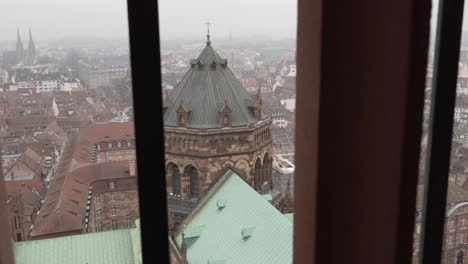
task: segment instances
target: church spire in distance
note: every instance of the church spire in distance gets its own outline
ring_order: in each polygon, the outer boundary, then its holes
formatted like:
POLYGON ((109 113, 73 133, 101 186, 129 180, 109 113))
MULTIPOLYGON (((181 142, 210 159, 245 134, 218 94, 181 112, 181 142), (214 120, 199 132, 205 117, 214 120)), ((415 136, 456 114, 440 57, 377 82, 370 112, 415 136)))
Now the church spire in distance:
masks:
POLYGON ((33 40, 31 28, 29 28, 29 37, 28 52, 27 61, 28 59, 28 64, 35 64, 36 58, 36 50, 35 45, 33 40))
POLYGON ((22 43, 20 35, 19 28, 17 28, 17 43, 21 43, 22 45, 22 43))
POLYGON ((23 44, 21 38, 19 30, 19 28, 17 28, 17 34, 16 51, 16 63, 20 64, 21 63, 22 63, 24 58, 25 52, 23 44))

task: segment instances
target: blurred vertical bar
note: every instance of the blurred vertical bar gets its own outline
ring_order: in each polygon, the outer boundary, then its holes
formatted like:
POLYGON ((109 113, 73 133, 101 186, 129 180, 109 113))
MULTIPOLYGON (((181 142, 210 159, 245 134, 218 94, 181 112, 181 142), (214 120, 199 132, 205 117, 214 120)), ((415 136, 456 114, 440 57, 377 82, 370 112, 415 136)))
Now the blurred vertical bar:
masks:
MULTIPOLYGON (((9 212, 8 208, 6 190, 4 185, 3 170, 0 170, 0 264, 13 264, 14 262, 13 244, 12 240, 10 236, 10 227, 9 212)), ((0 159, 0 169, 2 168, 0 159)))
POLYGON ((430 264, 437 264, 441 263, 444 234, 444 227, 446 216, 446 202, 451 152, 453 124, 458 73, 458 68, 463 20, 464 0, 440 0, 437 22, 436 44, 435 49, 433 82, 432 86, 431 113, 429 120, 428 137, 428 149, 426 161, 424 206, 420 249, 422 256, 419 263, 430 264))

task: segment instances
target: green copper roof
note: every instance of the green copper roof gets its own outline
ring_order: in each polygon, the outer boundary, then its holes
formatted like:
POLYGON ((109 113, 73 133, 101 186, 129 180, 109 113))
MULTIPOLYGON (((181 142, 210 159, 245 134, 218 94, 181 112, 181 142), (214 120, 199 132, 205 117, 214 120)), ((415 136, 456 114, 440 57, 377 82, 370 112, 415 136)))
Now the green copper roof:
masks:
MULTIPOLYGON (((190 264, 199 264, 214 263, 237 264, 241 263, 270 264, 278 263, 283 264, 292 263, 293 233, 292 223, 263 197, 254 190, 240 177, 233 172, 229 170, 213 187, 185 222, 185 231, 203 226, 198 237, 186 239, 188 260, 190 264), (228 201, 222 211, 218 207, 218 203, 220 201, 228 201)), ((181 245, 181 231, 176 236, 177 244, 181 245)))
POLYGON ((292 222, 293 222, 294 217, 293 213, 287 213, 289 214, 284 214, 285 217, 292 222))
POLYGON ((273 198, 271 193, 265 193, 267 194, 263 194, 262 197, 266 200, 271 203, 273 199, 273 198))
POLYGON ((139 237, 140 232, 139 228, 130 229, 102 232, 70 236, 40 240, 21 242, 15 244, 15 254, 16 264, 114 264, 141 264, 141 245, 139 237))

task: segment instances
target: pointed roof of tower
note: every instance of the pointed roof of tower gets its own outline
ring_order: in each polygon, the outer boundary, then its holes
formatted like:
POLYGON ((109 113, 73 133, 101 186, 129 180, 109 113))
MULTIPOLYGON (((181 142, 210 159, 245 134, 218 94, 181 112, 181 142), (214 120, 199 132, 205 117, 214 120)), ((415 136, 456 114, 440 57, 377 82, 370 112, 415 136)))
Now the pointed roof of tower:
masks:
POLYGON ((58 107, 56 103, 55 97, 53 97, 52 108, 52 112, 56 118, 59 114, 59 110, 58 107))
POLYGON ((177 86, 172 94, 166 98, 165 104, 167 108, 164 115, 164 124, 168 127, 177 127, 177 110, 182 101, 191 111, 188 119, 187 128, 204 128, 208 129, 221 128, 220 123, 219 109, 226 103, 232 111, 232 127, 243 127, 257 122, 252 108, 255 107, 255 99, 244 88, 240 82, 228 67, 227 60, 220 57, 213 48, 208 37, 206 46, 197 59, 190 60, 190 68, 177 86))
POLYGON ((19 28, 17 28, 17 44, 16 42, 17 49, 20 45, 20 48, 23 48, 23 46, 19 30, 19 28))
POLYGON ((34 48, 35 50, 34 42, 33 40, 31 28, 29 28, 29 49, 34 48))

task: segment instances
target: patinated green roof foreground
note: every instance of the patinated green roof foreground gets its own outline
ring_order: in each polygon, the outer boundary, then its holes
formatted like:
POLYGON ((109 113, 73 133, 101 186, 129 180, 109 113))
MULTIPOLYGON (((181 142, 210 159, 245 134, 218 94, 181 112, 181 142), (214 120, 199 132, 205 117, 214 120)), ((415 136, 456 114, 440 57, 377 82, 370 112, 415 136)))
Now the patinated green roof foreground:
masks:
POLYGON ((139 235, 139 224, 137 221, 137 228, 78 235, 56 238, 40 240, 21 242, 15 244, 15 254, 16 264, 115 264, 141 264, 141 251, 139 235))
MULTIPOLYGON (((243 179, 233 172, 229 170, 213 187, 185 221, 185 237, 189 264, 203 264, 212 263, 235 264, 251 263, 260 264, 287 264, 292 263, 293 242, 293 225, 291 219, 282 214, 263 197, 248 185, 243 179)), ((176 238, 177 244, 181 246, 181 233, 178 233, 176 238)))

